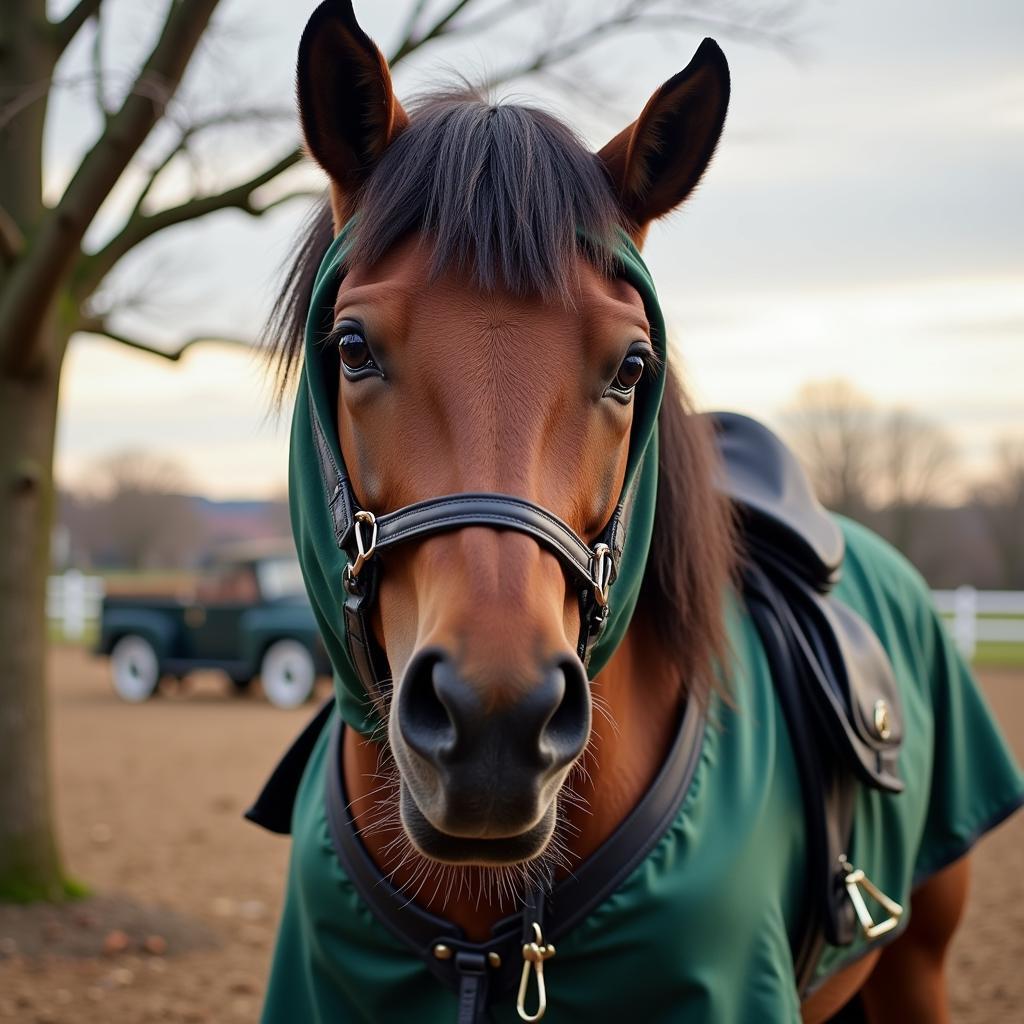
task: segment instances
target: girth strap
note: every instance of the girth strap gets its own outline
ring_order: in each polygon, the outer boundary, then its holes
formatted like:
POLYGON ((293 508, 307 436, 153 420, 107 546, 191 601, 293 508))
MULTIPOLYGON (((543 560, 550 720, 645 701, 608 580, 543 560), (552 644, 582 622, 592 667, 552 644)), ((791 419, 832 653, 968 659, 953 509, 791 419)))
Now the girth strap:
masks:
POLYGON ((793 950, 795 980, 802 998, 811 984, 826 939, 837 945, 847 945, 853 938, 853 913, 842 887, 841 860, 848 850, 857 789, 854 777, 821 751, 821 742, 809 704, 808 668, 799 641, 800 628, 774 585, 758 566, 748 563, 741 571, 747 606, 759 633, 790 736, 800 782, 806 822, 806 899, 793 950))

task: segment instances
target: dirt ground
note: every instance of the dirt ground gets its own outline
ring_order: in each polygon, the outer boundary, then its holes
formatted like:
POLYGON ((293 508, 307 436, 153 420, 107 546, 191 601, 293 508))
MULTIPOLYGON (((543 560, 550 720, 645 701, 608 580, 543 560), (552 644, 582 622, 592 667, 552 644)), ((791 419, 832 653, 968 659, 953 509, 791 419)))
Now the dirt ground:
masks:
MULTIPOLYGON (((261 832, 240 818, 278 754, 305 721, 310 711, 285 712, 271 708, 256 694, 232 697, 227 682, 214 674, 200 677, 188 693, 171 693, 140 707, 119 703, 108 686, 105 663, 72 648, 56 648, 50 661, 56 783, 61 840, 69 870, 93 889, 95 897, 63 908, 0 908, 0 1019, 41 1024, 134 1024, 161 1020, 197 1024, 256 1020, 269 961, 288 854, 288 841, 261 832)), ((1024 820, 1024 813, 983 841, 976 854, 970 905, 954 951, 951 978, 954 1019, 965 1024, 1019 1020, 1024 999, 1024 820)), ((1024 672, 983 672, 984 687, 1020 757, 1024 758, 1024 672)))

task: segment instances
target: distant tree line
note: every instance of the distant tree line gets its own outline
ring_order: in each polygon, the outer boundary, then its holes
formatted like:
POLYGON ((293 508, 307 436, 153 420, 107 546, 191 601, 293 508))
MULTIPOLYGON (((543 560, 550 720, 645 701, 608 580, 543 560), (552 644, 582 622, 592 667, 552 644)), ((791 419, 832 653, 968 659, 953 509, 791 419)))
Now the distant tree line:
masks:
POLYGON ((196 567, 213 554, 219 544, 241 539, 289 535, 287 504, 283 497, 260 502, 214 502, 195 495, 183 467, 174 459, 137 451, 119 451, 95 462, 90 468, 88 485, 61 491, 57 522, 65 537, 61 561, 82 569, 146 570, 196 567))
POLYGON ((959 452, 946 431, 936 421, 902 409, 877 405, 842 378, 806 383, 783 414, 784 432, 808 470, 822 503, 873 528, 912 560, 933 587, 952 587, 967 583, 986 588, 1024 589, 1024 437, 1000 439, 985 478, 969 487, 960 485, 963 475, 959 452))

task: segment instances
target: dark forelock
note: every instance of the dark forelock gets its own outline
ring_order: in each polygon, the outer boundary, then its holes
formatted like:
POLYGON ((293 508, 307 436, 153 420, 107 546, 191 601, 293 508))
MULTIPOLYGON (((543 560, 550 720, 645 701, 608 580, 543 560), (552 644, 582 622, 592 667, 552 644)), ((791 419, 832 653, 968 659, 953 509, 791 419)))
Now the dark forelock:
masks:
POLYGON ((569 295, 576 271, 578 252, 604 266, 620 216, 604 167, 565 124, 540 109, 510 104, 492 105, 470 91, 432 95, 413 107, 410 124, 386 150, 357 200, 359 222, 349 263, 373 265, 408 234, 421 233, 431 248, 431 271, 436 274, 448 269, 469 273, 476 284, 485 289, 501 287, 518 294, 569 295))

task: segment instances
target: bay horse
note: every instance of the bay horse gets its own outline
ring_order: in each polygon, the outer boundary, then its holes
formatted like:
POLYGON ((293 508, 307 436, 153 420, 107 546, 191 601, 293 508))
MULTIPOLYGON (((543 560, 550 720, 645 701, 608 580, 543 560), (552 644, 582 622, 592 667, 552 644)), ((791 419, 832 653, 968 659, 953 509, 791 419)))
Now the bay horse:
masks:
POLYGON ((386 62, 344 0, 326 0, 311 17, 299 48, 298 97, 307 149, 329 177, 329 196, 305 232, 270 329, 283 379, 302 366, 293 425, 290 492, 299 559, 335 670, 336 696, 286 757, 252 818, 295 837, 288 893, 263 1020, 511 1020, 515 1019, 681 1021, 949 1021, 944 974, 949 944, 965 904, 970 843, 1021 803, 1022 781, 912 570, 866 530, 840 522, 846 562, 836 595, 873 626, 904 692, 903 793, 859 793, 853 846, 904 917, 886 936, 820 952, 807 985, 797 980, 793 958, 808 866, 794 748, 756 632, 736 588, 744 552, 741 525, 721 488, 714 425, 695 413, 665 346, 664 327, 639 251, 650 226, 691 197, 719 142, 731 93, 722 50, 706 39, 686 68, 658 88, 636 119, 595 154, 553 115, 523 105, 491 104, 466 89, 427 95, 407 112, 395 96, 386 62), (673 785, 677 791, 653 826, 651 809, 673 785))

